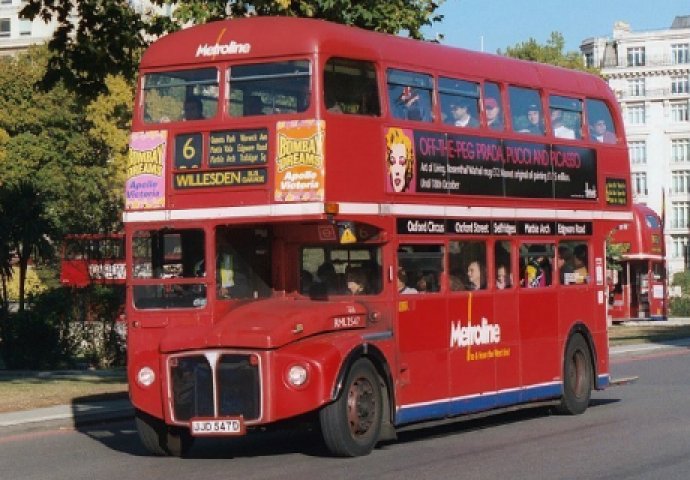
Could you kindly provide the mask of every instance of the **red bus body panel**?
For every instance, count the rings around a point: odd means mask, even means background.
[[[248,426],[268,424],[317,410],[337,398],[352,357],[370,357],[388,388],[392,424],[399,425],[543,399],[557,398],[562,394],[565,345],[573,331],[581,332],[591,346],[596,388],[605,387],[609,379],[605,289],[605,238],[612,229],[630,218],[629,171],[626,144],[604,145],[584,140],[557,140],[550,134],[536,139],[508,130],[497,135],[485,127],[464,135],[437,121],[422,124],[393,118],[381,89],[382,116],[337,115],[327,111],[322,97],[323,67],[331,57],[369,60],[377,66],[378,85],[385,85],[385,69],[392,68],[539,88],[546,94],[595,97],[616,111],[616,98],[602,79],[584,73],[374,33],[318,20],[258,17],[209,23],[163,37],[148,49],[141,60],[141,74],[213,65],[223,74],[233,64],[304,58],[313,61],[312,102],[303,114],[234,118],[227,115],[222,97],[217,117],[210,121],[150,125],[144,122],[142,88],[138,89],[133,135],[162,132],[165,168],[163,206],[126,212],[128,283],[127,317],[129,326],[128,365],[133,406],[178,427],[188,425],[175,419],[171,367],[183,356],[245,355],[256,363],[261,387],[260,416]],[[483,148],[500,136],[501,145],[551,152],[556,144],[596,157],[596,198],[519,198],[486,194],[464,195],[387,191],[386,131],[393,126],[409,130],[428,148],[428,155],[463,148]],[[139,309],[134,306],[134,287],[154,285],[154,280],[133,278],[133,239],[142,229],[198,229],[206,232],[206,259],[215,248],[212,238],[216,229],[227,225],[270,229],[275,235],[271,268],[274,297],[256,302],[219,300],[212,291],[215,267],[207,269],[208,303],[196,309]],[[448,249],[448,238],[485,241],[490,249],[500,240],[513,242],[514,288],[450,292],[447,263],[443,266],[440,293],[400,295],[394,281],[398,245],[436,243]],[[382,289],[378,294],[354,299],[336,295],[323,302],[299,294],[299,270],[301,246],[325,241],[326,234],[348,220],[377,228],[380,236],[369,242],[381,247]],[[256,184],[175,189],[174,176],[191,174],[201,182],[214,172],[205,164],[192,172],[173,169],[176,136],[193,132],[203,136],[206,157],[210,132],[264,129],[267,135],[266,181]],[[325,179],[323,200],[307,202],[275,200],[279,123],[292,121],[323,122]],[[561,238],[581,238],[590,243],[591,282],[581,285],[530,290],[518,287],[519,247],[527,240],[555,245]],[[516,225],[533,221],[560,225],[584,223],[592,231],[586,234],[539,233],[475,234],[464,237],[449,228],[441,234],[405,231],[399,224],[416,219],[424,223],[490,219]],[[295,364],[304,364],[309,373],[309,383],[299,388],[287,384],[287,370]],[[152,369],[157,381],[147,388],[137,378],[144,366]],[[217,45],[245,53],[221,55]],[[613,119],[618,134],[624,130],[619,113]],[[468,344],[461,338],[470,330],[478,336]],[[320,237],[309,237],[312,225]],[[324,209],[337,204],[337,212]]]

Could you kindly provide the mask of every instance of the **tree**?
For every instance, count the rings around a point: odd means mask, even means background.
[[[172,17],[161,15],[154,9],[136,11],[129,1],[121,0],[28,0],[21,17],[32,19],[57,20],[58,27],[48,46],[53,53],[45,78],[45,85],[52,86],[61,80],[90,100],[106,90],[105,80],[108,75],[123,76],[128,82],[134,79],[140,54],[151,39],[193,23],[204,23],[214,20],[252,15],[275,15],[320,18],[377,31],[395,34],[405,32],[413,38],[422,39],[421,28],[443,19],[434,12],[444,0],[394,0],[383,2],[376,0],[212,0],[208,1],[198,0],[153,0],[153,5],[175,7]],[[78,20],[73,23],[71,13],[75,13]]]
[[[18,258],[19,276],[19,310],[23,312],[25,305],[25,293],[24,289],[29,260],[32,259],[37,260],[49,258],[52,253],[52,246],[49,239],[55,232],[54,226],[46,211],[47,204],[44,198],[32,182],[23,180],[15,185],[10,186],[0,191],[0,205],[3,205],[5,235],[8,240],[7,244],[16,254]]]
[[[507,47],[505,52],[498,50],[498,54],[510,57],[554,65],[577,70],[588,71],[595,73],[597,71],[586,68],[579,52],[564,52],[565,42],[563,35],[555,31],[551,33],[545,45],[541,45],[533,38],[517,44],[513,47]]]
[[[35,85],[45,74],[50,58],[48,48],[40,47],[15,57],[0,57],[0,118],[0,141],[2,148],[0,159],[0,185],[12,186],[28,179],[40,194],[46,205],[46,211],[58,234],[69,231],[83,232],[109,230],[117,218],[117,208],[123,200],[114,197],[112,191],[111,152],[106,137],[92,127],[84,112],[85,107],[78,97],[61,83],[48,90],[36,89]]]

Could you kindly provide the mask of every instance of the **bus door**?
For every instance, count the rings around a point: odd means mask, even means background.
[[[523,244],[520,248],[520,271],[519,316],[521,347],[520,355],[521,365],[521,383],[524,387],[522,400],[527,401],[541,397],[541,387],[550,388],[546,384],[562,376],[561,357],[558,342],[558,318],[557,293],[553,283],[554,244],[545,242]]]
[[[441,279],[443,271],[444,246],[438,244],[401,244],[398,249],[397,282],[397,301],[398,315],[397,336],[400,365],[400,377],[398,395],[398,404],[402,406],[399,416],[399,421],[404,422],[445,416],[447,412],[447,405],[444,401],[448,396],[448,352],[449,338],[445,297],[441,293]]]
[[[650,260],[650,275],[649,300],[649,305],[650,317],[657,319],[664,319],[666,316],[666,288],[665,269],[664,262],[660,260],[658,261]]]
[[[449,337],[450,391],[451,400],[449,413],[453,415],[491,408],[496,405],[496,382],[496,350],[500,343],[500,328],[494,315],[493,298],[487,284],[487,250],[485,241],[464,240],[449,242],[449,288],[448,303]]]

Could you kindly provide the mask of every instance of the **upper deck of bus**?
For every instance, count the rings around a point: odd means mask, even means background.
[[[612,232],[612,236],[611,241],[616,244],[623,244],[626,252],[622,255],[624,259],[663,259],[664,252],[663,243],[663,228],[662,221],[658,214],[648,206],[641,204],[633,204],[632,208],[633,212],[633,221],[629,224],[622,224]]]
[[[151,45],[143,55],[140,65],[142,71],[166,69],[172,66],[183,68],[203,64],[227,64],[233,62],[266,60],[271,58],[308,56],[318,54],[324,57],[335,56],[376,61],[392,65],[449,74],[460,72],[474,78],[483,78],[529,86],[539,86],[547,90],[604,98],[615,103],[616,99],[606,83],[595,75],[534,62],[529,62],[493,54],[479,52],[370,31],[321,20],[285,17],[254,17],[219,21],[193,27],[163,37]],[[235,53],[223,54],[212,49],[216,46],[229,46],[228,50]]]
[[[439,206],[491,206],[512,208],[517,196],[525,208],[544,208],[545,199],[553,209],[622,211],[629,209],[629,166],[622,123],[614,95],[602,79],[586,73],[398,37],[312,19],[258,17],[221,21],[193,27],[164,37],[152,44],[142,57],[140,85],[133,125],[133,158],[142,165],[151,158],[146,146],[135,146],[134,136],[157,135],[163,145],[162,190],[157,201],[140,200],[127,205],[126,221],[172,218],[170,213],[155,215],[150,210],[174,211],[279,204],[270,214],[323,214],[323,202],[351,203],[350,212],[380,213],[384,204],[435,204]],[[444,94],[438,83],[451,78],[477,86],[478,93],[488,81],[499,86],[506,120],[511,117],[508,88],[538,90],[543,116],[549,111],[551,98],[579,101],[582,136],[576,140],[555,138],[549,127],[543,135],[529,136],[510,128],[498,133],[488,129],[483,110],[484,92],[476,98],[482,121],[482,127],[464,130],[444,124],[440,101]],[[309,62],[309,104],[303,111],[246,116],[230,115],[229,70],[239,65],[301,60]],[[432,170],[434,161],[446,169],[449,155],[457,156],[456,165],[482,166],[467,159],[480,147],[486,151],[499,149],[502,156],[510,149],[530,155],[557,155],[582,160],[585,167],[561,172],[564,178],[575,178],[575,186],[555,180],[507,180],[465,177],[464,184],[475,183],[468,195],[441,187],[423,188],[424,163]],[[213,68],[217,72],[218,106],[212,118],[195,121],[146,121],[143,98],[146,75],[195,68]],[[377,115],[339,115],[328,112],[323,91],[325,65],[332,58],[369,62],[374,66],[380,109]],[[428,75],[431,101],[429,121],[421,122],[393,117],[390,83],[390,71]],[[417,153],[416,187],[401,193],[387,188],[389,169],[385,134],[398,127],[419,145],[430,145],[432,150]],[[316,173],[316,188],[295,194],[279,191],[286,180],[285,173],[277,174],[284,137],[294,140],[291,147],[316,152]],[[610,128],[616,132],[616,142],[608,145],[596,142],[589,131],[595,119],[588,119],[584,105],[592,99],[610,110]],[[209,158],[214,143],[237,148],[241,134],[246,134],[248,148],[260,156],[247,163],[226,158],[213,166]],[[142,187],[146,179],[135,175],[146,168],[134,166],[128,180]],[[177,160],[192,150],[198,157],[188,165]],[[559,173],[549,166],[536,173],[557,177]],[[234,216],[238,211],[225,210],[210,216]],[[303,180],[304,168],[290,178]],[[148,215],[133,215],[134,210],[148,210]],[[504,163],[492,157],[491,168]],[[200,218],[181,213],[176,218]],[[531,170],[520,167],[525,179]]]

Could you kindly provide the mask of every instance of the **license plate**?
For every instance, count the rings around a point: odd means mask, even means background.
[[[234,435],[243,435],[245,432],[244,424],[242,416],[237,418],[213,419],[193,419],[190,423],[191,434],[195,436]]]

